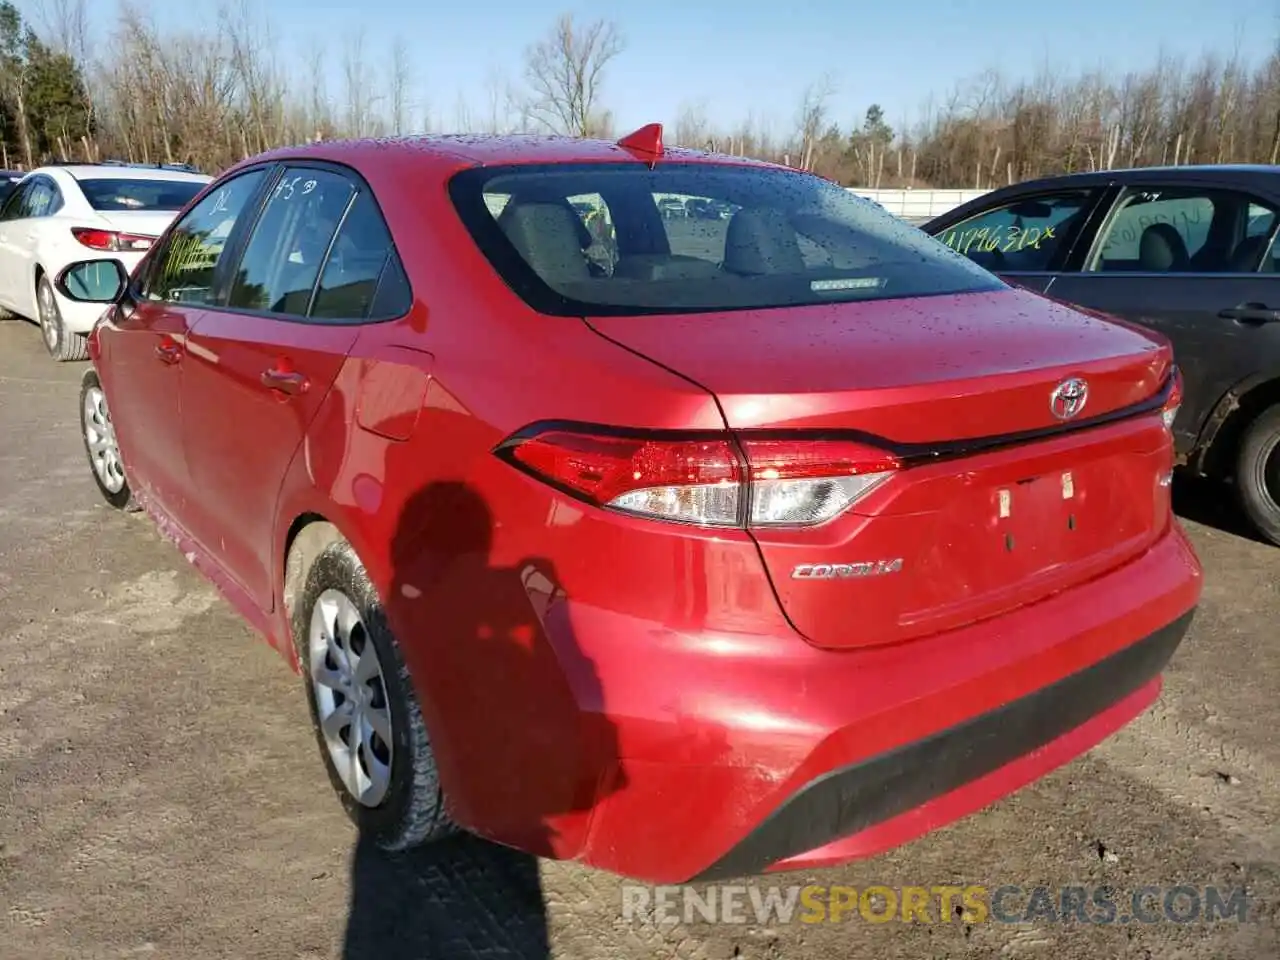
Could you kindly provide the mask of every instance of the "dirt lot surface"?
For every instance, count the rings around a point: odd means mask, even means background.
[[[362,848],[329,789],[311,734],[301,683],[142,517],[117,514],[98,502],[77,435],[78,366],[47,361],[33,326],[0,321],[0,912],[0,959],[19,960],[122,958],[342,958],[349,960],[494,957],[623,958],[914,958],[927,957],[1162,958],[1276,958],[1280,871],[1280,636],[1279,552],[1239,535],[1218,491],[1178,489],[1181,509],[1207,569],[1206,595],[1191,634],[1170,667],[1162,700],[1140,720],[1090,754],[979,815],[888,855],[836,870],[775,878],[768,883],[1022,886],[1111,886],[1122,908],[1136,888],[1180,884],[1247,889],[1247,921],[1129,923],[868,923],[856,911],[843,923],[662,924],[624,917],[618,880],[569,865],[541,863],[467,839],[394,861]]]

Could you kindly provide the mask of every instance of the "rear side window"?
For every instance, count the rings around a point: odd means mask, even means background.
[[[1099,237],[1098,250],[1089,268],[1094,271],[1156,273],[1182,272],[1216,274],[1257,272],[1278,219],[1276,209],[1237,191],[1196,186],[1178,187],[1132,187],[1126,188]],[[1263,272],[1273,272],[1270,254],[1262,266]]]
[[[1003,288],[1003,283],[974,263],[882,209],[819,177],[795,171],[732,164],[676,163],[657,165],[601,163],[472,168],[455,176],[449,185],[453,202],[479,248],[510,287],[541,313],[561,315],[634,315],[698,311],[728,311],[983,291]]]
[[[156,180],[125,178],[80,179],[79,185],[89,203],[95,210],[105,212],[120,212],[145,210],[164,211],[175,211],[183,209],[204,187],[206,183],[171,180]]]
[[[392,249],[391,235],[369,191],[364,189],[356,198],[338,231],[322,273],[311,313],[312,318],[334,320],[371,318],[379,282]]]
[[[24,216],[32,218],[50,216],[57,212],[63,205],[61,194],[56,185],[49,179],[45,177],[39,177],[32,181],[31,190],[27,195]]]

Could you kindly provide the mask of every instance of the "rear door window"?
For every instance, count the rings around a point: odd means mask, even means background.
[[[27,181],[19,186],[15,187],[5,200],[3,205],[0,209],[0,221],[6,221],[20,219],[26,217],[26,203],[32,189],[32,181]]]
[[[271,192],[245,247],[231,287],[228,307],[301,318],[306,316],[317,281],[335,235],[356,190],[347,177],[324,169],[297,167],[285,169]]]
[[[27,197],[25,212],[25,216],[35,218],[50,216],[62,207],[62,202],[60,192],[52,181],[45,177],[39,177],[33,181],[31,191]]]
[[[1237,191],[1200,187],[1169,187],[1140,185],[1126,188],[1101,231],[1086,269],[1095,272],[1179,273],[1229,274],[1257,272],[1277,223],[1277,210],[1271,205]]]

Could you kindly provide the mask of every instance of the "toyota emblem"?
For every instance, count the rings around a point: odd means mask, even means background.
[[[1052,392],[1050,396],[1050,406],[1052,414],[1059,420],[1069,420],[1078,415],[1084,409],[1088,396],[1088,385],[1085,380],[1078,378],[1070,378],[1060,383]]]

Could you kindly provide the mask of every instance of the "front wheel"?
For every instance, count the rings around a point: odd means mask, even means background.
[[[353,548],[341,541],[326,548],[311,566],[291,624],[303,672],[317,740],[332,785],[347,812],[363,834],[387,851],[404,850],[455,832],[446,814],[435,759],[407,668],[384,617],[380,600]]]
[[[88,355],[87,338],[67,330],[59,308],[52,284],[47,275],[42,275],[37,286],[37,304],[39,325],[44,343],[51,357],[59,361],[77,361],[87,359]]]
[[[1235,480],[1238,498],[1247,517],[1258,532],[1272,544],[1280,545],[1280,406],[1273,406],[1262,413],[1247,427],[1237,457]]]
[[[126,476],[104,390],[96,371],[91,368],[83,375],[80,402],[82,437],[94,479],[102,496],[111,506],[121,510],[136,509],[131,489]]]

